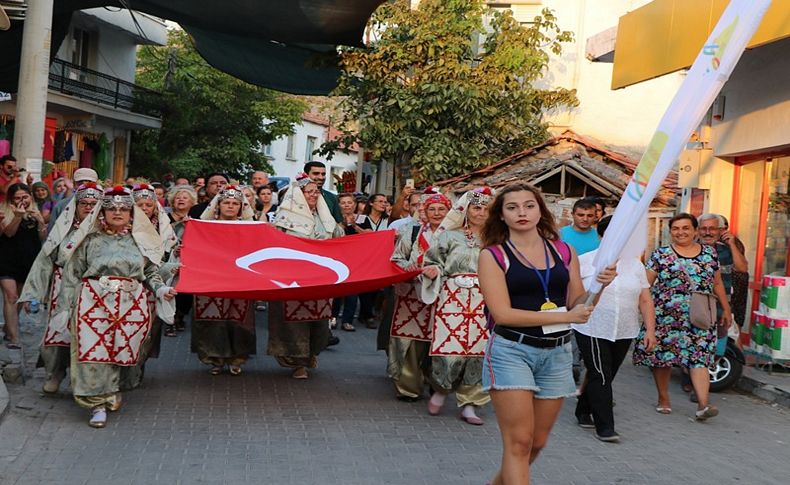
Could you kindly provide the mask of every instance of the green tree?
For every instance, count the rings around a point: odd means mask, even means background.
[[[394,162],[401,169],[412,170],[424,179],[433,180],[461,174],[545,140],[548,135],[543,116],[547,111],[576,106],[575,90],[538,88],[534,85],[546,73],[550,53],[561,54],[561,44],[572,40],[572,33],[558,29],[553,13],[547,9],[529,26],[520,26],[509,11],[502,13],[488,9],[482,0],[423,0],[417,9],[410,9],[408,0],[397,0],[380,6],[370,21],[369,31],[374,38],[366,48],[347,48],[342,52],[343,72],[336,94],[344,96],[341,106],[343,116],[339,123],[345,134],[343,138],[323,144],[321,152],[329,156],[333,150],[357,141],[371,151],[374,157]]]
[[[272,170],[259,148],[277,138],[292,133],[306,107],[305,103],[289,95],[251,85],[213,68],[199,55],[187,33],[180,30],[171,30],[168,35],[168,45],[164,47],[144,46],[138,54],[137,84],[162,93],[162,128],[158,130],[142,130],[134,134],[131,149],[130,174],[158,177],[168,172],[191,178],[213,171],[222,171],[244,180],[254,170]]]

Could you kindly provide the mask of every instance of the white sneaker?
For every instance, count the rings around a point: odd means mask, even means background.
[[[100,406],[95,408],[91,410],[91,416],[89,422],[89,426],[96,428],[104,428],[106,424],[107,415],[106,410],[104,406]]]

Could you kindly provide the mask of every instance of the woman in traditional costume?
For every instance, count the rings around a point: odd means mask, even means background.
[[[406,401],[416,401],[423,395],[425,364],[429,351],[433,322],[433,305],[425,304],[420,298],[420,278],[408,282],[395,285],[395,305],[389,339],[387,374],[393,381],[398,399]],[[425,193],[421,198],[420,218],[423,220],[418,224],[405,226],[399,230],[392,261],[405,269],[423,268],[425,254],[430,247],[440,225],[452,204],[444,195],[436,193]],[[434,273],[434,279],[438,274],[437,268],[433,267],[423,270]]]
[[[120,384],[122,367],[136,365],[144,342],[150,331],[151,321],[148,289],[161,299],[170,300],[177,292],[162,282],[158,269],[163,253],[162,240],[145,214],[134,205],[131,191],[121,186],[117,186],[104,193],[101,210],[92,212],[90,217],[79,226],[73,237],[61,250],[59,257],[67,261],[63,274],[62,290],[52,322],[54,330],[62,332],[70,321],[71,345],[71,385],[76,402],[81,406],[91,410],[90,426],[100,428],[105,426],[107,410],[113,411],[120,408]]]
[[[191,351],[197,353],[200,361],[211,366],[210,371],[211,375],[220,375],[227,365],[230,375],[237,376],[242,373],[242,366],[256,350],[255,316],[251,300],[219,298],[196,295],[193,310],[191,340]],[[201,220],[218,221],[253,221],[254,212],[240,188],[234,185],[227,185],[218,192],[201,215]]]
[[[180,253],[177,249],[183,237],[184,231],[189,217],[188,215],[191,208],[198,203],[198,196],[196,191],[191,185],[178,185],[171,188],[167,196],[168,203],[172,210],[169,214],[170,224],[178,241],[176,247],[170,254],[169,263],[180,264]],[[193,296],[188,294],[180,293],[176,298],[176,307],[173,327],[169,326],[165,327],[165,336],[175,336],[173,329],[177,332],[183,332],[185,329],[184,317],[191,312],[193,304]]]
[[[47,377],[42,391],[50,395],[57,392],[69,366],[71,337],[67,329],[60,333],[52,328],[51,322],[62,287],[62,269],[66,262],[59,258],[59,248],[67,244],[73,234],[102,198],[103,190],[92,181],[79,186],[74,196],[68,203],[55,223],[33,264],[19,300],[27,312],[31,312],[31,302],[36,300],[45,304],[48,310],[45,333],[40,350],[39,364],[45,368]]]
[[[173,272],[178,265],[165,263],[169,253],[177,243],[177,239],[169,223],[169,219],[158,199],[155,187],[145,183],[136,183],[131,190],[134,203],[147,217],[161,239],[164,253],[159,270],[160,277],[166,285],[172,286]],[[148,299],[150,307],[151,329],[143,343],[136,365],[122,368],[120,387],[122,391],[135,389],[141,385],[144,376],[145,364],[149,358],[158,358],[160,353],[163,322],[162,315],[171,315],[169,321],[172,327],[172,312],[174,312],[174,302],[170,301],[166,302],[157,301],[153,294],[149,294]]]
[[[268,354],[273,356],[281,366],[294,369],[292,376],[297,379],[308,379],[308,369],[317,367],[317,356],[328,344],[330,335],[329,320],[332,315],[332,299],[323,300],[271,302],[269,306],[269,331]],[[310,239],[328,239],[342,236],[344,232],[334,219],[317,185],[308,178],[306,174],[302,174],[291,184],[276,212],[273,224],[287,234]]]
[[[487,207],[492,199],[492,190],[486,187],[466,192],[448,214],[439,228],[439,234],[426,254],[424,266],[438,268],[438,277],[432,277],[432,273],[427,272],[422,275],[422,300],[428,304],[436,304],[430,353],[431,357],[431,369],[430,382],[434,392],[428,403],[428,410],[431,415],[439,414],[447,395],[454,390],[461,412],[460,419],[472,425],[482,425],[484,421],[476,415],[475,409],[491,401],[488,393],[482,390],[482,358],[488,338],[486,327],[486,318],[483,312],[484,303],[477,276],[477,263],[481,248],[479,235],[488,214]]]

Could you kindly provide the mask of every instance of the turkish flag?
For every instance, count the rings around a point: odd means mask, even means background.
[[[394,248],[395,231],[383,231],[325,240],[310,240],[287,235],[268,224],[260,222],[233,222],[190,220],[186,226],[181,252],[180,279],[176,288],[178,292],[228,298],[266,300],[312,300],[365,293],[414,278],[420,271],[407,272],[390,261]]]

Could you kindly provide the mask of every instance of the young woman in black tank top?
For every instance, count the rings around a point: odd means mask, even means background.
[[[526,184],[514,183],[502,189],[490,207],[489,215],[481,235],[483,246],[488,249],[481,251],[478,266],[479,281],[488,311],[495,322],[484,360],[483,385],[490,393],[504,444],[502,465],[492,484],[529,484],[529,467],[544,446],[565,398],[575,393],[570,352],[570,323],[585,323],[594,308],[584,304],[585,294],[580,275],[578,259],[570,247],[559,240],[553,217],[547,208],[538,190]],[[598,279],[604,286],[609,284],[617,274],[611,266],[599,275]]]

